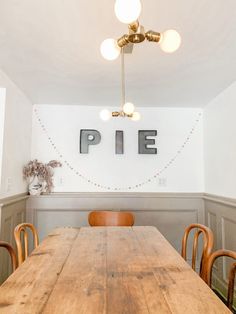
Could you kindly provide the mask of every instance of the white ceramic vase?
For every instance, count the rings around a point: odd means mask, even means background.
[[[43,185],[41,181],[39,180],[38,176],[34,176],[30,182],[29,185],[29,191],[30,195],[38,196],[39,195],[43,192]]]

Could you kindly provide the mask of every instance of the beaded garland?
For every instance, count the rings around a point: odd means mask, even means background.
[[[123,191],[127,190],[131,190],[139,188],[145,185],[150,183],[155,180],[174,163],[177,158],[182,152],[183,150],[190,140],[201,118],[202,114],[203,113],[199,112],[193,126],[190,130],[183,143],[179,148],[174,156],[167,162],[163,168],[147,179],[146,180],[134,185],[121,187],[115,186],[114,187],[100,184],[89,178],[83,175],[68,162],[64,157],[62,153],[58,150],[57,146],[49,134],[44,124],[41,119],[37,110],[38,109],[34,109],[34,112],[37,120],[41,128],[46,136],[49,143],[55,151],[57,154],[62,163],[77,176],[79,177],[88,183],[98,188],[100,188],[106,190]]]

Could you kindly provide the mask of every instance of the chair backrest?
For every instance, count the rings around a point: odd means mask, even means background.
[[[4,241],[0,241],[0,247],[4,247],[8,252],[11,258],[12,269],[13,273],[16,269],[17,267],[17,261],[15,252],[12,246],[8,243]]]
[[[15,227],[14,234],[17,250],[18,259],[18,263],[20,266],[23,262],[28,256],[28,236],[27,229],[29,229],[32,231],[34,242],[34,247],[35,249],[38,245],[39,244],[38,235],[36,228],[32,224],[28,223],[23,223],[21,224],[20,224]],[[23,235],[24,246],[24,250],[23,252],[21,237],[21,232]]]
[[[192,267],[195,271],[196,269],[196,261],[198,249],[198,242],[200,234],[203,234],[203,248],[201,257],[200,270],[199,274],[201,278],[205,279],[206,277],[206,266],[207,260],[212,252],[214,242],[214,238],[213,233],[210,228],[204,225],[200,224],[190,224],[185,230],[184,235],[182,239],[182,256],[186,261],[187,259],[187,242],[189,234],[194,228],[195,230],[193,241],[192,256]]]
[[[126,212],[105,211],[92,211],[94,212],[90,212],[88,219],[90,225],[93,226],[133,226],[134,222],[134,216],[132,213]]]
[[[225,250],[218,250],[213,253],[210,256],[207,263],[207,273],[206,280],[207,284],[211,287],[212,274],[212,270],[214,262],[218,257],[222,257],[224,256],[232,258],[236,260],[236,253],[235,251]],[[227,301],[227,305],[232,312],[233,303],[234,287],[235,276],[236,270],[236,262],[235,262],[231,265],[229,273],[228,290]]]

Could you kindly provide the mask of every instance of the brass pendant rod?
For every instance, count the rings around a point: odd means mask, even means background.
[[[123,111],[123,106],[125,103],[125,71],[124,54],[124,49],[122,46],[121,51],[121,111]]]

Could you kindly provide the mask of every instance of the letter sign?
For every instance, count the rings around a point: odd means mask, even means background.
[[[115,144],[115,153],[118,154],[122,154],[124,153],[123,140],[123,131],[116,130],[118,131],[116,131]]]
[[[149,145],[155,145],[155,139],[151,138],[147,138],[149,137],[153,137],[157,136],[157,131],[155,130],[139,130],[138,133],[138,153],[141,154],[157,154],[157,148],[153,147],[149,147]],[[100,143],[101,141],[101,135],[99,131],[92,129],[84,129],[80,130],[80,153],[83,154],[88,154],[89,152],[89,146],[92,145],[96,145]],[[115,133],[115,154],[124,154],[124,132],[121,130],[116,130]]]
[[[139,130],[138,135],[138,150],[139,154],[157,154],[157,149],[148,147],[148,145],[155,145],[155,139],[149,139],[146,137],[153,136],[157,136],[157,131],[155,130]]]
[[[100,143],[101,139],[101,135],[99,131],[90,129],[82,129],[80,132],[80,153],[84,154],[88,154],[89,152],[89,146],[92,145],[96,145]]]

